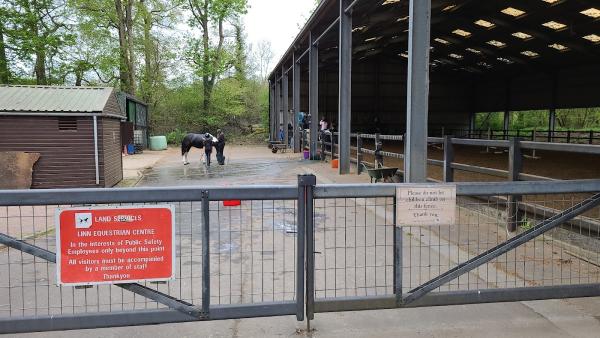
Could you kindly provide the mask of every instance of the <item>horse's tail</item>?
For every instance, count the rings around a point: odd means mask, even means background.
[[[189,152],[191,147],[191,134],[187,134],[182,140],[181,147],[182,156]]]

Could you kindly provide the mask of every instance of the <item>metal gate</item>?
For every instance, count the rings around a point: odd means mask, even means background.
[[[457,225],[428,227],[396,227],[396,185],[316,185],[314,175],[304,175],[295,186],[254,186],[227,188],[163,188],[9,191],[0,191],[0,277],[0,333],[7,333],[123,326],[268,316],[295,315],[299,321],[314,318],[314,313],[324,312],[596,296],[600,295],[600,270],[596,262],[600,254],[596,244],[600,232],[600,181],[520,182],[484,183],[457,183]],[[151,205],[165,202],[176,206],[177,278],[165,283],[133,283],[80,288],[56,285],[54,211],[57,206],[89,206]],[[241,206],[227,207],[220,202],[233,199],[242,201]],[[508,233],[504,230],[509,222],[518,224],[518,233]]]

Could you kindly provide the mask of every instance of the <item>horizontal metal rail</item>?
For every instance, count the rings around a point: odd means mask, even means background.
[[[202,200],[202,191],[210,190],[209,200],[216,201],[232,199],[243,200],[292,200],[297,198],[297,186],[246,186],[244,187],[181,187],[137,188],[119,188],[103,189],[99,188],[87,189],[58,189],[36,190],[0,190],[0,205],[5,206],[30,205],[88,204],[117,203],[168,202],[175,202],[198,201]]]
[[[473,304],[526,301],[589,297],[595,297],[600,296],[600,284],[582,284],[580,285],[567,285],[513,288],[472,290],[464,291],[454,291],[432,292],[409,304],[397,304],[395,296],[345,297],[319,299],[315,301],[315,312],[322,313],[326,312],[355,311],[377,309],[409,308]]]
[[[123,311],[119,312],[111,312],[89,313],[62,315],[34,316],[17,318],[13,317],[0,319],[0,333],[23,333],[35,331],[50,331],[103,328],[175,323],[211,320],[219,320],[294,315],[296,303],[291,301],[268,303],[245,305],[216,305],[210,307],[210,317],[206,318],[193,317],[171,309]]]
[[[457,195],[464,196],[481,196],[516,195],[556,194],[569,193],[594,193],[600,191],[600,180],[571,180],[569,181],[557,181],[550,183],[542,181],[499,182],[460,182],[454,183],[457,187]],[[349,198],[354,197],[361,198],[384,197],[395,197],[396,189],[404,184],[381,183],[376,185],[368,184],[326,185],[317,185],[315,188],[315,198]]]

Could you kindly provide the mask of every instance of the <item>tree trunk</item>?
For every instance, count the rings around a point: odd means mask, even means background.
[[[126,0],[126,13],[125,20],[126,30],[127,52],[128,56],[127,60],[128,70],[128,79],[131,90],[130,94],[135,95],[136,90],[135,71],[135,62],[134,45],[133,22],[132,9],[134,0]]]
[[[208,112],[211,102],[211,97],[212,87],[209,82],[210,62],[210,47],[209,43],[208,6],[208,1],[205,1],[203,15],[201,24],[203,31],[203,63],[202,67],[203,79],[203,107],[205,112]]]
[[[152,105],[152,92],[154,85],[154,74],[152,64],[152,56],[154,53],[153,43],[151,34],[152,22],[152,18],[144,0],[140,0],[141,9],[143,18],[144,36],[144,51],[145,71],[142,82],[142,96],[145,102]]]
[[[11,76],[10,71],[8,66],[8,62],[6,54],[6,49],[4,41],[4,28],[2,22],[0,22],[0,84],[8,84]]]

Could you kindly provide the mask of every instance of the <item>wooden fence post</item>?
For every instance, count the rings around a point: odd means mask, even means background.
[[[519,174],[521,173],[523,165],[520,139],[516,138],[511,138],[509,144],[509,174],[508,181],[519,181]],[[515,232],[520,221],[520,213],[518,203],[522,200],[522,196],[518,195],[511,195],[508,197],[507,218],[507,231],[511,232]]]

